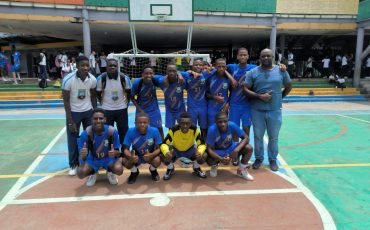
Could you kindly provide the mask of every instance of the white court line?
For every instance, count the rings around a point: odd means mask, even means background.
[[[290,114],[292,113],[282,114],[285,116],[333,116],[337,115],[338,111],[331,113],[304,113]],[[370,115],[370,113],[365,113],[366,112],[362,113],[344,113],[349,116],[350,115]]]
[[[370,124],[370,121],[365,120],[352,117],[344,115],[338,114],[334,114],[340,117],[342,117],[352,119],[354,120],[363,122],[368,123]]]
[[[173,197],[191,197],[212,196],[216,196],[239,195],[252,195],[275,194],[300,193],[302,192],[295,188],[290,189],[269,189],[247,190],[237,190],[215,191],[189,192],[180,192],[158,193],[130,194],[113,195],[95,196],[70,197],[58,198],[51,198],[29,199],[24,199],[12,200],[5,203],[6,204],[15,204],[19,205],[30,204],[37,204],[60,203],[70,202],[91,201],[119,200],[130,199],[138,199],[153,198],[162,196]]]
[[[0,121],[7,121],[22,120],[65,120],[65,117],[60,117],[62,118],[0,118]]]
[[[26,177],[22,177],[24,178],[19,178],[17,181],[7,193],[4,197],[0,203],[0,211],[4,208],[6,207],[6,203],[8,203],[14,200],[17,196],[24,183],[25,183],[28,178]],[[64,127],[54,138],[49,144],[42,152],[42,154],[48,153],[50,150],[64,133],[65,133],[66,129],[66,127]],[[38,156],[26,170],[23,174],[29,174],[33,172],[33,171],[47,154],[45,155]]]
[[[328,210],[326,208],[301,181],[291,168],[284,168],[290,178],[291,179],[287,179],[287,176],[281,176],[284,174],[280,173],[275,173],[275,174],[280,176],[285,179],[297,186],[298,190],[301,191],[314,206],[319,213],[321,219],[325,230],[336,230],[336,226],[334,221]],[[288,165],[287,163],[279,153],[278,157],[278,161],[279,161],[283,167]],[[264,135],[264,142],[267,143],[268,141],[268,137]]]

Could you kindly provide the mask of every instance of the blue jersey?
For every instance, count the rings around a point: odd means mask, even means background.
[[[89,147],[89,155],[92,154],[94,158],[101,159],[110,157],[108,155],[108,151],[110,150],[108,133],[109,127],[108,125],[104,125],[104,132],[102,135],[98,135],[95,133],[93,133],[93,141],[92,141],[94,152]],[[85,142],[88,148],[89,142],[89,138],[90,138],[86,130],[84,130],[81,134],[78,145],[78,152],[80,152],[84,145]],[[118,149],[121,147],[118,132],[115,128],[114,131],[112,135],[112,142],[114,149]],[[100,151],[96,151],[100,149]]]
[[[208,131],[206,144],[212,147],[217,150],[230,148],[229,147],[233,144],[233,137],[234,135],[239,137],[240,138],[244,138],[244,132],[234,123],[230,121],[228,123],[228,127],[226,131],[222,133],[218,130],[217,124],[213,124],[209,129]]]
[[[19,66],[20,64],[20,57],[21,55],[17,50],[14,54],[13,52],[11,59],[12,59],[11,61],[11,65],[15,66]]]
[[[207,88],[206,80],[207,80],[209,76],[207,75],[202,74],[202,75],[198,77],[194,77],[194,76],[186,72],[181,72],[186,82],[187,98],[187,106],[190,108],[201,108],[205,106],[207,106],[207,101],[205,96]]]
[[[159,110],[158,102],[156,92],[156,85],[159,85],[159,81],[161,77],[160,75],[155,75],[153,78],[152,82],[146,83],[141,79],[135,79],[132,86],[132,90],[131,94],[133,95],[137,95],[137,102],[142,109],[146,112],[151,112],[157,110]]]
[[[0,67],[5,67],[6,65],[6,59],[4,53],[0,52]]]
[[[224,101],[221,103],[219,103],[212,99],[208,101],[208,109],[214,111],[220,111],[228,101],[229,99],[229,95],[230,81],[226,76],[224,77],[219,77],[217,76],[217,72],[216,72],[212,75],[211,75],[207,82],[207,92],[215,96],[220,96],[224,97]]]
[[[227,65],[228,71],[238,83],[238,85],[236,88],[232,88],[231,94],[230,97],[230,104],[233,105],[240,105],[249,106],[249,102],[246,96],[243,92],[243,86],[246,76],[246,72],[256,67],[256,65],[250,64],[248,64],[244,67],[243,68],[238,65],[240,64],[229,64]]]
[[[147,133],[143,135],[139,133],[138,129],[135,127],[129,129],[124,139],[123,145],[129,148],[132,147],[133,150],[135,150],[136,154],[141,155],[141,156],[145,154],[146,150],[149,150],[149,152],[153,152],[155,150],[155,146],[159,146],[162,142],[162,140],[159,132],[158,129],[150,126],[148,126]]]
[[[164,78],[162,78],[162,79],[159,83],[159,87],[163,90],[165,99],[165,103],[166,111],[173,112],[185,111],[185,106],[183,94],[184,90],[186,86],[186,83],[180,84],[179,85],[178,81],[171,83],[170,82],[167,88],[164,84]]]

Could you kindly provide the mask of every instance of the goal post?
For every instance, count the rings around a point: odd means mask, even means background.
[[[141,76],[142,71],[145,66],[151,66],[154,70],[155,74],[160,74],[164,75],[168,64],[176,64],[178,71],[185,71],[191,69],[194,60],[200,59],[209,63],[211,59],[209,54],[203,54],[197,53],[193,51],[184,50],[176,52],[170,53],[161,54],[151,53],[147,53],[139,50],[136,53],[133,49],[123,53],[119,53],[112,55],[115,59],[119,60],[119,70],[131,78],[136,78]]]

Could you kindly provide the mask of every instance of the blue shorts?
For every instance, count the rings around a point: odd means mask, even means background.
[[[11,72],[19,72],[20,70],[20,65],[11,65],[11,69],[10,67]]]
[[[215,151],[220,157],[224,157],[231,154],[231,153],[239,144],[239,142],[233,142],[228,148],[224,149],[215,149]]]
[[[174,152],[174,155],[172,161],[173,162],[174,162],[178,159],[176,158],[180,158],[182,157],[187,158],[191,160],[195,160],[194,153],[195,155],[196,149],[194,146],[189,149],[185,151],[181,151],[174,149],[173,148]]]
[[[158,109],[159,110],[149,111],[150,112],[145,111],[149,117],[150,121],[150,126],[158,128],[162,128],[162,122],[160,110]]]
[[[89,153],[85,161],[80,161],[80,164],[87,164],[96,172],[101,168],[103,168],[107,170],[110,168],[108,167],[115,163],[118,159],[116,158],[107,157],[100,159],[95,158],[90,154]]]
[[[229,121],[230,121],[234,122],[236,125],[240,127],[240,120],[242,121],[242,125],[243,127],[247,126],[251,126],[251,108],[249,107],[238,105],[232,105],[230,106]]]
[[[177,120],[179,117],[181,113],[185,112],[185,109],[184,108],[182,109],[179,110],[181,111],[175,112],[166,111],[166,115],[165,117],[166,121],[165,123],[165,127],[170,128],[171,128],[175,125]]]
[[[188,112],[194,125],[197,126],[198,124],[201,129],[205,129],[208,128],[207,123],[207,106],[200,108],[188,107]]]

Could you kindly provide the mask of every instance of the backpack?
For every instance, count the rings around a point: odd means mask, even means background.
[[[88,135],[88,141],[87,145],[89,150],[90,150],[94,157],[97,157],[96,152],[100,152],[104,146],[105,140],[103,141],[102,142],[98,148],[99,149],[95,149],[94,144],[94,133],[92,130],[92,126],[90,126],[86,128],[86,131]],[[113,142],[113,137],[114,129],[112,126],[108,126],[108,127],[107,131],[104,125],[104,134],[103,134],[106,139],[107,141],[108,139],[108,148],[110,148],[110,147]]]
[[[41,78],[41,79],[38,84],[41,89],[42,87],[43,91],[45,87],[46,89],[48,87],[47,80],[46,78]]]

